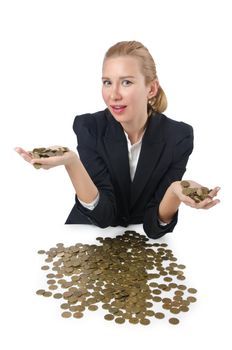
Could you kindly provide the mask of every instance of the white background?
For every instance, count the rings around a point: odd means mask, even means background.
[[[0,27],[1,45],[0,64],[1,168],[1,313],[2,324],[1,348],[6,349],[77,348],[115,349],[129,347],[136,349],[143,347],[160,347],[177,349],[216,348],[231,349],[231,238],[229,202],[231,197],[229,164],[231,160],[231,129],[229,125],[231,117],[231,13],[228,0],[212,1],[147,1],[74,1],[28,0],[14,1],[0,1]],[[120,234],[125,228],[100,229],[86,226],[65,226],[64,222],[74,202],[74,191],[64,168],[38,171],[21,159],[12,149],[17,145],[29,150],[38,146],[63,145],[76,149],[76,139],[71,127],[75,115],[105,109],[101,94],[101,72],[103,56],[109,47],[121,40],[139,40],[148,48],[155,60],[160,83],[167,95],[169,104],[165,114],[171,118],[184,121],[192,125],[195,133],[194,153],[190,157],[185,177],[210,187],[221,186],[220,204],[209,211],[199,211],[181,206],[179,220],[174,232],[166,235],[159,241],[167,242],[180,262],[187,266],[186,275],[189,286],[198,288],[198,301],[187,314],[181,316],[181,323],[174,327],[165,320],[154,320],[150,326],[118,325],[105,321],[101,312],[88,314],[81,320],[61,319],[57,301],[38,297],[34,292],[45,284],[44,275],[40,269],[42,258],[36,254],[38,249],[48,249],[60,241],[66,244],[81,242],[95,243],[95,237]],[[142,228],[140,224],[135,229],[142,234]]]

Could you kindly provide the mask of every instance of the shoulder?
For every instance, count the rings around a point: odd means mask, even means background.
[[[105,110],[94,112],[96,113],[87,113],[79,115],[76,116],[73,123],[73,129],[76,133],[79,130],[87,129],[93,131],[100,127],[103,128],[107,125],[107,111],[105,108]]]
[[[167,141],[171,141],[171,140],[176,143],[186,137],[193,138],[193,127],[190,125],[182,121],[178,121],[170,118],[165,115],[166,114],[159,113],[155,112],[157,113],[152,114],[152,122],[158,124],[160,128],[160,133],[162,134],[162,138],[163,138]]]

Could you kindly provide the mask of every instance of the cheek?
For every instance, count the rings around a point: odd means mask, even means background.
[[[106,89],[102,88],[102,96],[104,101],[106,102],[108,99],[108,95],[105,90]]]

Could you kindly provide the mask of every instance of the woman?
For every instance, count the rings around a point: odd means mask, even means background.
[[[210,193],[211,197],[197,203],[187,196],[183,195],[180,181],[186,169],[186,165],[193,148],[193,131],[191,126],[185,123],[172,120],[163,114],[167,106],[166,96],[159,83],[155,63],[147,48],[137,41],[124,41],[115,44],[106,52],[103,63],[102,95],[107,108],[102,111],[77,116],[74,121],[73,128],[78,140],[78,155],[73,151],[69,151],[62,156],[39,159],[43,169],[47,169],[60,165],[64,165],[69,175],[75,190],[75,204],[67,219],[66,224],[94,224],[102,228],[120,225],[125,227],[131,224],[143,223],[145,233],[152,238],[158,238],[173,230],[177,222],[178,210],[181,202],[194,208],[208,209],[216,205],[220,201],[214,198],[217,194],[219,187],[214,188]],[[37,160],[31,158],[30,154],[21,148],[16,148],[17,152],[27,161],[33,164]],[[201,187],[197,182],[190,181],[191,187]]]

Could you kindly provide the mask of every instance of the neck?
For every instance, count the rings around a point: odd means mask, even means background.
[[[133,144],[139,141],[143,134],[146,128],[148,119],[145,119],[147,120],[140,125],[134,126],[136,125],[130,125],[123,123],[121,123],[122,126],[125,132],[126,132],[131,143],[132,144]]]

